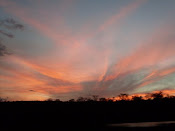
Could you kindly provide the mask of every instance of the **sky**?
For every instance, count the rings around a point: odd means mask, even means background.
[[[175,94],[175,0],[0,0],[0,97],[8,97],[9,100],[45,100],[49,98],[57,98],[61,100],[67,100],[81,96],[86,97],[93,95],[98,95],[101,97],[115,97],[121,93],[136,94],[147,93],[157,91],[165,91],[170,94]]]

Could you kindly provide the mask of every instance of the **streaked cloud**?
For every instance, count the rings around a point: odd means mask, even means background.
[[[174,60],[175,56],[175,43],[174,24],[170,20],[174,21],[171,16],[169,20],[165,15],[161,15],[161,9],[153,2],[146,0],[120,1],[94,1],[94,3],[89,2],[85,5],[77,1],[55,1],[51,4],[48,0],[42,1],[24,1],[0,0],[0,6],[4,15],[9,17],[2,18],[0,21],[0,35],[6,40],[7,44],[0,42],[0,56],[4,56],[0,58],[0,87],[1,95],[10,97],[15,100],[32,100],[36,99],[43,100],[51,97],[65,99],[74,98],[80,96],[85,96],[89,94],[95,94],[106,97],[112,97],[122,93],[127,93],[131,94],[152,92],[156,90],[174,90],[174,85],[173,78],[175,70]],[[162,22],[149,15],[150,9],[157,17],[162,17]],[[9,49],[13,49],[15,53],[12,55],[8,55]],[[139,19],[144,15],[145,21]],[[24,32],[16,32],[16,30],[21,30]],[[135,27],[134,31],[131,26]],[[166,14],[170,13],[166,10]],[[155,12],[159,12],[157,16]],[[86,15],[91,17],[83,17]],[[25,24],[26,31],[23,24]]]
[[[8,51],[6,46],[2,44],[1,43],[0,41],[0,56],[2,56],[10,54]]]

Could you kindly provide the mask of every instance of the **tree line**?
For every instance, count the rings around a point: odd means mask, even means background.
[[[131,95],[131,96],[128,94],[122,93],[117,96],[117,97],[108,98],[102,97],[97,96],[99,95],[93,95],[90,97],[81,97],[81,96],[76,99],[71,99],[66,102],[89,102],[93,101],[106,102],[110,102],[125,101],[138,101],[151,100],[155,100],[170,99],[175,99],[175,96],[163,93],[164,92],[160,91],[158,92],[152,93],[148,93],[143,96],[141,95]],[[50,98],[44,101],[58,101],[62,102],[61,101],[60,99],[54,99]]]
[[[65,102],[91,102],[93,101],[98,102],[96,101],[103,102],[109,102],[126,101],[137,101],[154,100],[171,99],[175,99],[175,96],[163,93],[164,92],[160,91],[158,92],[152,93],[148,93],[143,96],[144,95],[131,95],[123,93],[120,94],[116,97],[109,98],[101,97],[97,96],[99,95],[93,95],[90,97],[81,97],[81,96],[76,99],[71,99]],[[59,99],[57,99],[49,98],[43,101],[52,102],[50,101],[63,102]],[[8,102],[8,98],[9,97],[5,98],[0,97],[0,102]]]

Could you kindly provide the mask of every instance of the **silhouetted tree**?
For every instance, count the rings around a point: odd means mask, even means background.
[[[141,96],[134,95],[133,97],[132,95],[132,100],[135,101],[139,101],[143,100],[143,97]]]
[[[129,94],[121,94],[117,96],[121,99],[119,100],[125,100],[123,101],[129,100],[128,95]]]
[[[175,101],[175,96],[170,96],[167,98],[172,99],[174,99]]]
[[[53,99],[51,98],[49,98],[45,101],[53,101]]]
[[[113,99],[109,98],[108,97],[107,102],[114,102]]]
[[[78,97],[77,102],[84,102],[88,99],[83,97]]]
[[[85,101],[92,102],[90,101],[95,101],[91,98],[85,98]]]
[[[100,101],[106,102],[108,100],[105,98],[99,98],[99,102]]]
[[[147,100],[151,100],[152,98],[152,94],[151,93],[147,93],[145,96],[146,101]]]
[[[97,95],[92,95],[92,100],[94,101],[98,101],[98,97],[100,96]]]
[[[56,100],[54,101],[61,102],[61,100],[57,98],[58,99],[54,99]]]
[[[75,102],[75,99],[71,99],[67,102]]]
[[[162,99],[163,97],[163,92],[161,91],[159,92],[150,94],[152,95],[150,96],[154,99]]]
[[[9,98],[4,98],[0,97],[0,102],[7,102],[7,99]]]

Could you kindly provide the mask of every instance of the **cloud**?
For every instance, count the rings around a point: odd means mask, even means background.
[[[31,10],[27,7],[23,7],[19,4],[13,1],[5,0],[1,0],[0,5],[4,11],[11,14],[20,19],[46,37],[47,37],[54,43],[60,45],[55,47],[56,52],[46,53],[42,57],[38,56],[33,59],[26,56],[13,58],[8,60],[15,63],[11,65],[18,68],[2,68],[4,72],[8,72],[6,76],[0,76],[4,81],[4,85],[11,86],[16,89],[16,93],[18,90],[26,90],[32,92],[45,94],[47,97],[52,95],[56,96],[62,93],[65,95],[76,91],[77,92],[87,94],[87,92],[103,95],[107,97],[111,95],[116,95],[123,92],[130,92],[148,86],[164,77],[174,73],[174,69],[162,70],[156,67],[160,65],[161,62],[175,55],[174,51],[175,49],[173,38],[174,38],[171,34],[172,30],[166,30],[162,29],[156,36],[154,36],[147,41],[142,43],[143,47],[138,47],[135,51],[125,55],[125,57],[121,57],[119,61],[115,60],[115,64],[111,65],[113,58],[109,55],[114,54],[109,42],[105,42],[102,40],[98,41],[94,40],[98,35],[98,39],[101,34],[107,34],[103,37],[110,37],[109,28],[115,26],[120,27],[124,23],[123,21],[141,6],[143,5],[146,0],[138,0],[132,2],[118,10],[114,15],[105,20],[100,21],[97,27],[92,30],[90,29],[87,35],[82,35],[81,32],[76,36],[75,35],[78,31],[70,32],[73,30],[65,30],[61,27],[66,25],[65,18],[63,18],[64,14],[55,17],[54,12],[38,6],[38,14],[34,15],[31,14],[37,10]],[[7,19],[1,20],[0,25],[8,30],[23,30],[25,27],[11,18]],[[0,47],[0,55],[2,56],[6,54],[7,47],[2,44]],[[10,38],[14,35],[0,30],[0,34],[4,35]],[[56,23],[55,27],[50,23]],[[18,85],[24,88],[20,89],[17,85]],[[41,19],[40,16],[46,16]],[[101,46],[105,43],[105,47]],[[99,43],[98,47],[96,43]],[[124,42],[119,44],[125,44]],[[65,9],[66,4],[63,8]],[[114,50],[117,52],[118,49]],[[153,68],[157,70],[152,70]]]
[[[50,97],[58,97],[60,93],[61,94],[69,94],[69,93],[81,91],[82,89],[80,84],[71,82],[60,78],[56,78],[54,77],[54,73],[49,75],[46,74],[48,73],[40,72],[35,66],[28,62],[18,58],[14,58],[17,56],[13,55],[12,56],[8,56],[8,59],[4,59],[6,58],[0,60],[0,71],[1,73],[0,78],[4,81],[1,81],[0,90],[5,96],[6,92],[7,94],[12,91],[19,96],[27,95],[27,98],[23,97],[25,100],[36,99],[41,99],[42,97],[42,100],[46,99]],[[15,96],[13,96],[14,100],[19,100],[19,98]],[[33,94],[30,93],[35,93],[35,97],[33,99]],[[38,93],[38,97],[36,96]]]
[[[13,30],[18,30],[16,29],[23,30],[24,28],[24,26],[16,21],[12,18],[8,18],[0,20],[0,26],[2,26],[6,28],[6,29]]]
[[[14,38],[14,35],[10,33],[8,33],[5,31],[3,31],[7,29],[10,30],[14,30],[18,29],[23,30],[24,28],[25,27],[21,24],[20,24],[13,19],[11,18],[7,18],[5,19],[1,19],[0,22],[0,27],[4,27],[4,30],[1,29],[0,31],[0,35],[1,34],[8,37],[9,38]],[[12,54],[7,50],[7,48],[2,42],[1,40],[0,42],[0,56],[8,55]]]
[[[86,89],[89,85],[92,91],[105,96],[115,96],[121,93],[133,93],[148,92],[160,89],[160,90],[169,88],[170,85],[173,88],[174,83],[172,82],[174,81],[172,77],[175,73],[175,69],[173,64],[174,62],[175,54],[174,50],[175,50],[174,38],[175,34],[173,25],[166,25],[158,30],[156,30],[154,34],[145,42],[141,43],[142,47],[139,47],[131,53],[125,56],[120,58],[116,63],[110,66],[107,61],[104,61],[104,70],[96,82],[91,81],[83,85]],[[161,64],[166,63],[168,64]]]
[[[2,34],[10,38],[13,38],[15,36],[10,33],[8,33],[4,31],[0,30],[0,34]]]
[[[161,62],[162,62],[175,56],[175,51],[174,53],[175,47],[175,43],[174,45],[175,40],[173,39],[175,35],[174,31],[174,27],[173,25],[169,25],[160,29],[158,33],[156,30],[156,33],[145,42],[141,44],[142,46],[137,48],[135,51],[123,58],[116,62],[116,64],[109,68],[104,77],[105,82],[106,81],[109,80],[116,79],[119,75],[129,71],[132,71],[153,66],[157,66],[161,64]]]
[[[119,13],[118,13],[114,15],[103,23],[99,28],[99,31],[103,31],[104,30],[115,23],[115,24],[121,22],[121,20],[125,19],[126,17],[127,16],[128,16],[132,13],[138,8],[146,2],[148,0],[138,0],[134,2],[132,2],[128,5],[125,7],[120,9]]]
[[[108,18],[103,21],[100,21],[99,27],[98,25],[96,29],[95,27],[95,31],[94,29],[89,31],[86,35],[80,37],[84,37],[80,39],[84,39],[82,40],[85,41],[94,37],[101,33],[105,32],[111,27],[114,25],[119,27],[120,27],[122,23],[123,25],[123,21],[127,18],[133,13],[140,7],[146,3],[148,1],[146,0],[135,0],[137,1],[133,1],[127,5],[123,7],[121,7],[119,11],[117,10],[115,14]],[[91,23],[92,19],[91,21],[88,21],[88,22],[84,28],[86,28],[84,29],[90,28],[88,24]]]
[[[36,18],[31,17],[31,12],[24,7],[21,6],[16,3],[17,2],[6,0],[1,0],[0,2],[0,6],[7,12],[15,16],[23,21],[28,24],[32,26],[39,32],[52,40],[54,44],[59,44],[57,45],[64,44],[66,45],[75,42],[75,39],[70,35],[69,34],[70,32],[64,24],[65,22],[63,17],[57,11],[57,17],[53,16],[55,15],[50,15],[51,18],[49,20],[51,19],[55,19],[53,20],[57,22],[55,23],[63,30],[56,30],[52,28],[49,22],[48,19],[42,20],[38,19],[38,17]],[[68,8],[72,3],[72,1],[67,1],[65,4],[64,1],[60,7],[63,10],[60,12],[64,12],[68,5]],[[4,22],[6,22],[11,23],[9,24],[15,23],[16,26],[14,26],[20,28],[22,27],[23,29],[23,26],[16,23],[13,20],[9,19]],[[40,8],[41,12],[37,11],[36,13],[43,14],[44,11],[44,14],[47,14],[51,12],[49,11],[47,13],[45,7],[44,9]]]
[[[1,56],[7,55],[12,54],[8,52],[7,47],[0,42],[0,56]]]

